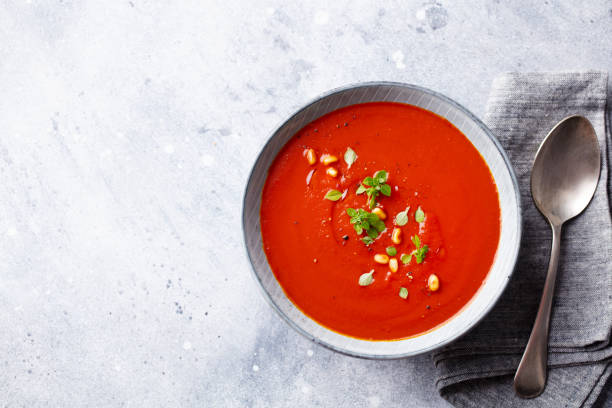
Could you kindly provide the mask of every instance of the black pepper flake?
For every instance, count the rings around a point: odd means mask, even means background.
[[[338,124],[335,125],[337,126],[335,127],[340,128],[340,125]]]
[[[316,128],[315,127],[314,132],[318,132],[318,129]]]
[[[426,309],[430,310],[429,309],[431,308],[430,305],[426,305]]]
[[[346,127],[348,127],[348,122],[345,122],[344,125]]]
[[[349,238],[349,236],[348,235],[344,235],[342,238],[345,240],[348,240]]]

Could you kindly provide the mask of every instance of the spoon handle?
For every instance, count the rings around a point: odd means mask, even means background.
[[[525,398],[535,398],[544,391],[547,376],[548,340],[549,325],[555,286],[560,249],[560,244],[562,228],[560,224],[551,224],[553,235],[551,253],[547,275],[535,322],[524,353],[514,378],[514,389],[518,396]]]

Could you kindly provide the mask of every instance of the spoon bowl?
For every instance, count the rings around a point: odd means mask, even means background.
[[[590,122],[582,116],[571,116],[564,119],[555,126],[544,140],[536,154],[531,177],[531,192],[536,206],[543,215],[552,222],[562,223],[580,214],[586,207],[594,194],[598,181],[600,169],[600,155],[599,144],[594,130]]]
[[[598,183],[601,163],[599,143],[595,132],[589,121],[581,116],[570,116],[558,123],[548,134],[538,149],[531,174],[531,193],[536,206],[551,225],[553,235],[550,262],[536,319],[526,348],[517,370],[514,380],[514,390],[520,396],[526,398],[535,398],[545,390],[547,376],[548,338],[549,324],[559,259],[562,224],[581,213],[587,206],[593,197]]]

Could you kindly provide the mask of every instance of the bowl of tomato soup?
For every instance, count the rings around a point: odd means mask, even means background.
[[[367,358],[397,358],[427,352],[458,338],[480,321],[500,297],[512,273],[518,253],[521,230],[520,198],[515,175],[504,151],[485,125],[467,110],[445,96],[418,86],[396,83],[366,83],[334,90],[314,100],[291,116],[274,131],[255,162],[246,189],[243,207],[243,229],[246,249],[256,280],[270,304],[293,328],[310,339],[339,352]]]

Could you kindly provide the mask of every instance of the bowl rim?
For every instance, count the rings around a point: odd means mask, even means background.
[[[266,301],[289,326],[306,338],[329,349],[342,354],[359,358],[375,360],[394,360],[424,354],[444,346],[469,333],[494,307],[502,296],[516,268],[523,231],[523,208],[519,186],[514,168],[503,147],[485,123],[465,107],[452,99],[440,93],[425,87],[409,83],[390,81],[367,81],[348,84],[328,90],[318,95],[278,123],[269,134],[259,151],[248,174],[243,194],[241,224],[243,239],[243,247],[250,265],[251,274]],[[362,353],[344,349],[324,341],[304,330],[283,312],[265,289],[260,277],[255,270],[255,266],[247,245],[246,216],[246,202],[254,171],[266,148],[279,129],[285,124],[313,105],[334,94],[357,88],[377,87],[375,86],[396,86],[420,91],[442,100],[460,110],[485,133],[500,154],[512,180],[513,192],[517,199],[517,211],[516,215],[517,229],[517,238],[512,249],[512,256],[511,267],[507,276],[495,298],[472,319],[462,331],[418,351],[384,355]],[[379,340],[359,339],[364,341],[379,342]],[[303,314],[309,319],[320,325],[308,315]],[[475,297],[474,295],[464,307],[468,305]],[[444,116],[438,115],[447,120]],[[450,320],[446,320],[442,325]]]

